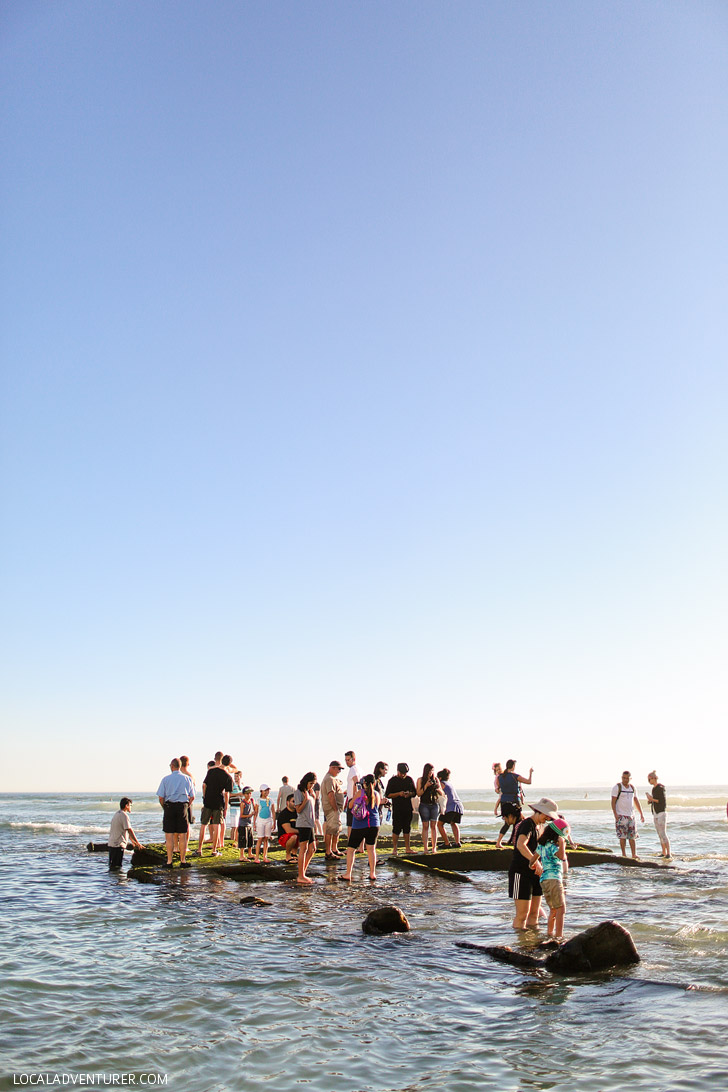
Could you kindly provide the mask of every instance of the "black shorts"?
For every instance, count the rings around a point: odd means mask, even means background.
[[[249,824],[244,826],[240,825],[237,828],[237,844],[239,848],[253,848],[253,832],[252,825]]]
[[[164,804],[163,813],[163,833],[168,833],[187,834],[189,829],[187,813],[187,803],[183,802],[175,803],[169,802]]]
[[[364,842],[368,845],[375,845],[379,831],[379,826],[371,827],[350,830],[348,835],[347,848],[358,849],[360,845]]]
[[[295,827],[298,838],[299,844],[313,842],[315,839],[315,834],[313,828],[301,827]]]
[[[108,848],[109,860],[109,869],[119,869],[123,866],[124,851],[124,847],[110,847]]]
[[[410,834],[412,823],[412,809],[400,814],[393,810],[392,821],[392,833],[398,835],[403,833]]]
[[[524,872],[509,872],[509,897],[516,900],[528,900],[534,897],[542,895],[542,890],[539,878],[533,870],[528,869]]]
[[[459,825],[462,820],[463,813],[456,811],[449,811],[444,813],[440,818],[441,822],[450,824]]]

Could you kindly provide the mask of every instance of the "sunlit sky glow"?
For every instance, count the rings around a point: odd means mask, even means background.
[[[449,765],[459,788],[487,786],[494,759],[536,767],[535,784],[613,783],[624,768],[677,783],[727,782],[726,713],[728,142],[728,9],[724,3],[439,2],[260,4],[158,0],[150,4],[6,0],[2,13],[3,279],[2,790],[154,790],[172,754],[188,753],[199,771],[216,748],[229,749],[251,783],[298,777],[354,747],[366,769],[378,759]]]

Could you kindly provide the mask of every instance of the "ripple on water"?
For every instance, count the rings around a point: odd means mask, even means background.
[[[170,1074],[170,1086],[196,1092],[236,1088],[270,1084],[280,1090],[306,1084],[315,1092],[348,1092],[445,1088],[450,1092],[550,1090],[623,1092],[628,1071],[630,1092],[726,1086],[726,995],[672,988],[671,982],[719,988],[726,978],[726,888],[717,872],[639,871],[608,867],[575,870],[568,879],[568,925],[571,932],[607,917],[618,917],[633,931],[644,962],[626,974],[560,980],[493,963],[482,954],[455,949],[454,940],[512,944],[504,875],[484,874],[472,885],[452,885],[435,878],[383,869],[375,889],[360,880],[353,885],[318,883],[311,892],[289,885],[250,885],[275,905],[258,911],[239,906],[240,885],[175,874],[160,886],[142,885],[108,874],[102,858],[79,856],[78,844],[57,852],[36,842],[23,875],[0,862],[9,898],[5,928],[15,945],[0,947],[0,975],[5,995],[6,1071],[56,1068],[79,1071],[161,1070]],[[374,939],[363,935],[360,922],[373,904],[400,904],[414,925],[414,933]]]

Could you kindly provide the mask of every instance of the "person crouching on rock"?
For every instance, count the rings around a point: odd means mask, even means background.
[[[544,898],[550,910],[547,931],[550,938],[563,938],[566,904],[563,879],[568,869],[565,834],[569,830],[562,827],[563,820],[558,817],[548,821],[538,841],[538,853],[543,870],[540,879]]]
[[[515,901],[515,914],[512,926],[517,929],[532,928],[538,926],[542,892],[540,878],[543,868],[537,852],[538,839],[545,823],[558,817],[557,807],[553,800],[543,798],[534,805],[529,805],[535,813],[519,823],[515,831],[515,843],[512,860],[509,871],[509,897]]]
[[[285,849],[285,860],[288,865],[297,859],[298,836],[295,828],[297,815],[294,806],[294,793],[291,791],[284,802],[283,808],[277,811],[278,844]]]

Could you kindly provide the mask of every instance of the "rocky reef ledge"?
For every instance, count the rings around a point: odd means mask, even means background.
[[[494,843],[481,839],[467,839],[460,848],[443,848],[435,854],[426,854],[421,851],[394,856],[391,851],[391,838],[381,837],[378,843],[380,863],[413,870],[428,871],[456,882],[469,882],[468,873],[487,871],[507,872],[514,852],[508,847],[497,849]],[[278,882],[295,880],[296,864],[286,864],[284,851],[278,848],[269,851],[269,863],[239,862],[237,848],[227,843],[221,856],[213,856],[206,845],[201,857],[188,854],[191,871],[211,876],[242,881],[263,881]],[[655,860],[626,858],[601,847],[582,846],[567,850],[570,868],[607,864],[631,868],[670,868],[667,863]],[[166,859],[165,847],[161,844],[149,844],[142,850],[134,850],[129,877],[154,882]],[[313,875],[328,875],[336,872],[336,864],[325,861],[322,851],[316,854],[310,867]],[[91,852],[105,852],[106,845],[89,843],[87,849]],[[180,866],[175,857],[175,870]]]

